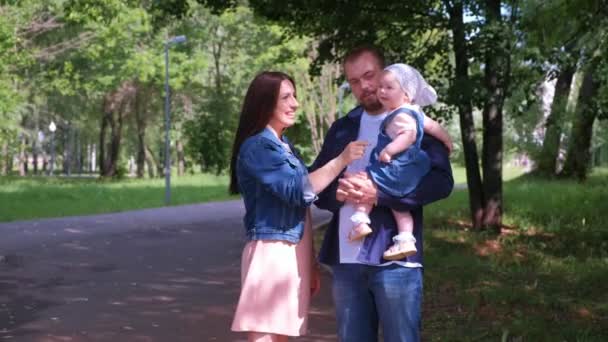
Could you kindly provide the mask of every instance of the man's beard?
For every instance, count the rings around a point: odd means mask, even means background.
[[[382,109],[384,107],[383,106],[380,102],[377,97],[374,97],[374,100],[371,100],[366,102],[362,102],[360,103],[363,108],[368,112],[376,112]]]

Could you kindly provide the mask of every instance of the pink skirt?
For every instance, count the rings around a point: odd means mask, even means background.
[[[310,220],[308,214],[306,222],[303,239],[297,244],[271,240],[257,240],[248,242],[245,246],[242,254],[241,275],[241,292],[234,319],[231,327],[232,331],[245,331],[292,336],[298,336],[306,334],[311,288],[311,281],[310,277],[312,252],[312,241]]]

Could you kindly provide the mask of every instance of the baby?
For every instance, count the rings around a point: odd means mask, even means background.
[[[424,133],[430,134],[444,143],[450,153],[452,149],[452,142],[448,134],[436,121],[425,116],[420,107],[433,104],[438,99],[435,90],[428,84],[417,70],[408,65],[399,63],[386,67],[380,77],[377,93],[379,100],[389,114],[381,124],[377,145],[372,152],[367,172],[379,189],[386,193],[396,197],[402,197],[413,191],[431,167],[428,156],[421,148],[421,142]],[[413,219],[410,213],[392,210],[397,224],[398,234],[393,237],[393,245],[386,250],[383,256],[388,260],[399,260],[416,253],[415,240],[413,233]],[[356,204],[356,213],[350,218],[354,225],[348,237],[354,241],[364,237],[372,232],[369,216],[371,205]],[[359,173],[356,177],[366,177]]]

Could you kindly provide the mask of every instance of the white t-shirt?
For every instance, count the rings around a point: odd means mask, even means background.
[[[381,124],[389,113],[384,113],[376,115],[371,115],[364,111],[361,118],[359,131],[357,140],[363,140],[369,142],[363,157],[350,163],[345,171],[353,173],[365,170],[368,165],[372,150],[376,147],[379,132]],[[339,239],[340,263],[361,263],[357,258],[363,243],[364,239],[356,241],[349,241],[348,236],[353,226],[353,222],[351,221],[351,217],[355,212],[355,207],[347,203],[340,208],[339,217]],[[394,263],[407,267],[423,267],[418,263],[395,261],[379,265],[382,266]]]
[[[361,118],[360,127],[357,140],[363,140],[368,142],[364,155],[361,159],[356,160],[349,164],[346,171],[353,173],[365,170],[369,163],[371,152],[377,144],[378,133],[382,122],[388,113],[376,115],[371,115],[364,111]],[[362,240],[352,242],[348,240],[348,235],[353,225],[351,217],[355,212],[355,207],[347,203],[341,207],[339,215],[339,237],[340,263],[360,263],[357,258],[362,245]]]

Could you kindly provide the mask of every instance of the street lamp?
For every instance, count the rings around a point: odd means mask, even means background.
[[[182,35],[171,38],[164,44],[165,60],[165,168],[165,205],[169,205],[170,201],[170,180],[171,170],[170,147],[169,130],[170,132],[170,100],[169,77],[169,47],[182,43],[186,41],[186,37]]]
[[[48,127],[51,133],[51,160],[50,164],[49,175],[53,175],[54,168],[55,162],[55,155],[54,140],[56,128],[57,128],[53,120],[51,122]]]

